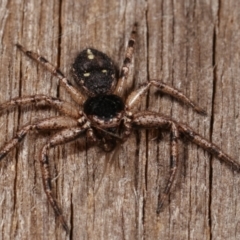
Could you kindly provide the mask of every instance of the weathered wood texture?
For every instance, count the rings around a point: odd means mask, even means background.
[[[68,75],[72,61],[78,52],[89,45],[109,54],[120,67],[122,62],[126,45],[134,22],[139,24],[134,64],[128,84],[130,90],[138,86],[149,78],[161,79],[165,82],[180,89],[208,112],[208,116],[200,116],[191,109],[163,94],[157,94],[154,89],[142,100],[141,109],[147,108],[162,113],[180,121],[187,123],[202,135],[216,143],[239,162],[240,122],[239,118],[240,104],[239,94],[240,90],[240,2],[235,0],[226,1],[212,0],[193,1],[181,0],[170,1],[166,0],[80,1],[16,1],[0,0],[0,69],[1,73],[0,88],[0,103],[4,102],[14,97],[38,93],[56,96],[71,102],[68,94],[60,87],[56,79],[17,50],[14,44],[19,42],[28,49],[37,51],[59,67]],[[57,148],[51,151],[51,170],[53,178],[54,193],[62,207],[64,214],[71,229],[70,235],[66,235],[56,219],[43,191],[39,161],[39,153],[49,134],[30,133],[22,143],[2,161],[0,179],[0,239],[193,239],[240,239],[240,175],[198,147],[185,141],[181,143],[179,156],[181,164],[175,188],[159,217],[156,214],[157,198],[159,191],[163,191],[169,172],[169,134],[162,135],[155,131],[142,131],[133,135],[113,156],[114,163],[107,171],[101,181],[109,156],[96,148],[86,150],[83,139]],[[50,109],[37,109],[33,106],[2,113],[0,117],[0,126],[1,145],[12,137],[17,130],[25,124],[57,113]]]

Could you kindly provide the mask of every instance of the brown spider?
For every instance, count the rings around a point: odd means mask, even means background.
[[[43,57],[27,50],[17,43],[17,47],[29,57],[41,64],[50,72],[58,78],[61,84],[67,91],[79,106],[78,108],[60,99],[54,97],[43,95],[34,95],[11,99],[11,100],[0,105],[0,111],[13,107],[39,103],[55,108],[63,115],[44,119],[22,127],[11,140],[4,145],[0,151],[0,160],[4,158],[18,143],[20,143],[29,131],[34,130],[42,131],[46,130],[57,131],[47,142],[43,147],[41,151],[40,160],[44,190],[48,200],[65,230],[68,232],[69,230],[60,208],[52,194],[51,179],[49,168],[49,161],[48,157],[50,148],[80,138],[85,132],[88,141],[97,145],[105,151],[109,151],[113,149],[117,142],[122,143],[127,140],[133,129],[144,128],[156,128],[169,129],[171,133],[171,152],[170,156],[172,164],[171,169],[171,173],[166,187],[163,194],[158,196],[158,202],[157,213],[159,213],[164,201],[170,193],[175,178],[178,165],[178,142],[180,137],[184,136],[213,155],[231,165],[233,165],[236,170],[240,170],[240,165],[218,147],[201,136],[191,129],[188,125],[180,123],[168,117],[163,116],[157,112],[145,111],[135,113],[133,109],[139,101],[141,96],[146,93],[151,86],[155,87],[159,90],[191,106],[196,112],[204,114],[204,110],[195,105],[190,99],[185,96],[178,90],[165,84],[158,80],[150,80],[133,92],[123,102],[123,97],[124,85],[128,76],[130,64],[132,60],[135,40],[136,30],[137,25],[135,23],[128,45],[124,61],[120,73],[119,80],[116,79],[115,68],[113,62],[108,56],[101,52],[92,48],[88,48],[79,53],[72,67],[74,77],[77,84],[85,95],[83,94],[71,84],[61,71],[56,68]]]

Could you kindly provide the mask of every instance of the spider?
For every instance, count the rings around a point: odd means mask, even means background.
[[[52,74],[58,78],[60,83],[67,91],[78,106],[77,107],[61,99],[41,94],[14,98],[0,105],[0,111],[8,109],[12,107],[30,105],[39,103],[56,109],[60,114],[60,116],[46,118],[24,126],[17,132],[15,136],[2,147],[0,151],[0,160],[4,158],[8,153],[22,141],[29,131],[35,130],[40,131],[51,131],[55,132],[47,141],[41,150],[39,161],[40,161],[44,190],[48,200],[64,229],[68,232],[69,228],[58,204],[52,193],[51,176],[49,169],[49,150],[57,146],[82,137],[85,133],[88,141],[98,146],[107,152],[113,150],[117,143],[121,144],[126,141],[134,129],[150,128],[170,130],[171,135],[170,146],[171,171],[163,194],[159,194],[158,199],[157,213],[159,213],[165,200],[169,195],[173,185],[179,163],[178,156],[178,149],[179,139],[184,136],[191,141],[215,156],[220,159],[233,166],[236,170],[240,170],[240,165],[217,146],[206,139],[197,133],[187,125],[178,122],[157,112],[147,111],[135,112],[134,109],[140,101],[140,99],[152,86],[192,107],[195,111],[201,114],[206,114],[204,110],[198,106],[191,100],[178,90],[158,80],[153,79],[149,80],[124,98],[124,86],[128,77],[133,55],[136,36],[137,24],[134,24],[130,39],[128,43],[124,60],[117,80],[116,73],[116,69],[112,60],[105,54],[93,48],[88,48],[79,53],[72,66],[72,71],[76,84],[79,88],[74,87],[61,71],[55,67],[44,58],[36,53],[27,50],[19,44],[16,44],[17,48],[41,65]]]

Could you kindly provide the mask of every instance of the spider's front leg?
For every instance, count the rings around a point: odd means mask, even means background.
[[[240,171],[240,164],[228,155],[221,150],[218,146],[210,142],[200,135],[194,131],[188,126],[184,124],[179,123],[169,118],[164,117],[157,113],[148,111],[145,111],[132,115],[131,126],[137,128],[155,128],[170,129],[171,133],[171,163],[172,167],[171,168],[171,173],[167,185],[165,189],[164,194],[161,198],[159,198],[158,204],[157,213],[159,213],[163,204],[165,200],[169,194],[173,185],[175,179],[178,163],[177,144],[179,137],[179,133],[185,135],[189,140],[202,148],[212,154],[219,159],[223,161],[229,165],[234,167],[235,170]]]
[[[50,131],[57,130],[69,127],[77,126],[78,122],[77,121],[73,119],[68,117],[64,117],[60,116],[61,117],[54,117],[41,120],[32,124],[27,125],[23,127],[17,132],[15,136],[2,147],[0,151],[0,160],[4,158],[13,148],[23,140],[29,131],[37,130],[38,131]]]
[[[46,145],[43,148],[41,152],[40,161],[42,173],[42,175],[44,190],[51,205],[55,213],[55,214],[60,221],[63,227],[66,231],[66,232],[70,232],[67,224],[63,216],[62,211],[52,193],[51,178],[50,172],[49,169],[49,161],[48,156],[50,148],[72,141],[79,137],[85,130],[86,132],[86,127],[82,126],[84,127],[75,127],[67,129],[65,129],[59,132],[50,138]]]
[[[71,83],[65,76],[62,72],[47,60],[47,59],[40,55],[31,51],[29,51],[19,44],[16,44],[17,48],[23,52],[29,57],[38,63],[45,67],[46,71],[47,70],[59,79],[60,82],[63,86],[68,92],[77,104],[82,105],[82,104],[85,100],[84,96],[82,95],[80,91],[73,87]]]
[[[178,148],[179,134],[178,125],[173,121],[165,117],[160,116],[158,113],[151,112],[147,111],[143,112],[141,112],[133,115],[132,120],[132,127],[143,128],[157,128],[170,129],[171,135],[171,143],[170,164],[171,162],[170,176],[167,182],[167,184],[163,193],[164,194],[159,194],[158,201],[157,213],[160,213],[161,207],[162,209],[163,204],[169,195],[173,185],[176,175],[179,164],[178,155]]]
[[[223,161],[234,168],[234,170],[240,171],[240,164],[227,154],[222,151],[218,146],[213,143],[210,142],[202,136],[195,132],[195,131],[185,124],[178,124],[178,126],[179,132],[186,136],[189,140],[199,146],[213,155],[219,159]]]

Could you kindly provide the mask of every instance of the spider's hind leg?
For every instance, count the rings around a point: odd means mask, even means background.
[[[45,67],[46,71],[47,70],[59,79],[59,80],[62,85],[68,92],[77,104],[82,105],[85,99],[81,92],[79,91],[75,88],[72,85],[62,72],[47,60],[47,59],[40,55],[34,52],[30,51],[29,51],[19,44],[16,44],[17,48],[26,54],[27,56],[35,61]]]
[[[115,90],[114,93],[115,94],[121,97],[124,95],[124,86],[128,77],[130,65],[131,65],[134,51],[134,46],[136,37],[137,23],[135,23],[132,31],[131,34],[130,40],[128,41],[128,45],[126,50],[125,57],[123,63],[123,65],[120,72],[120,76]]]

